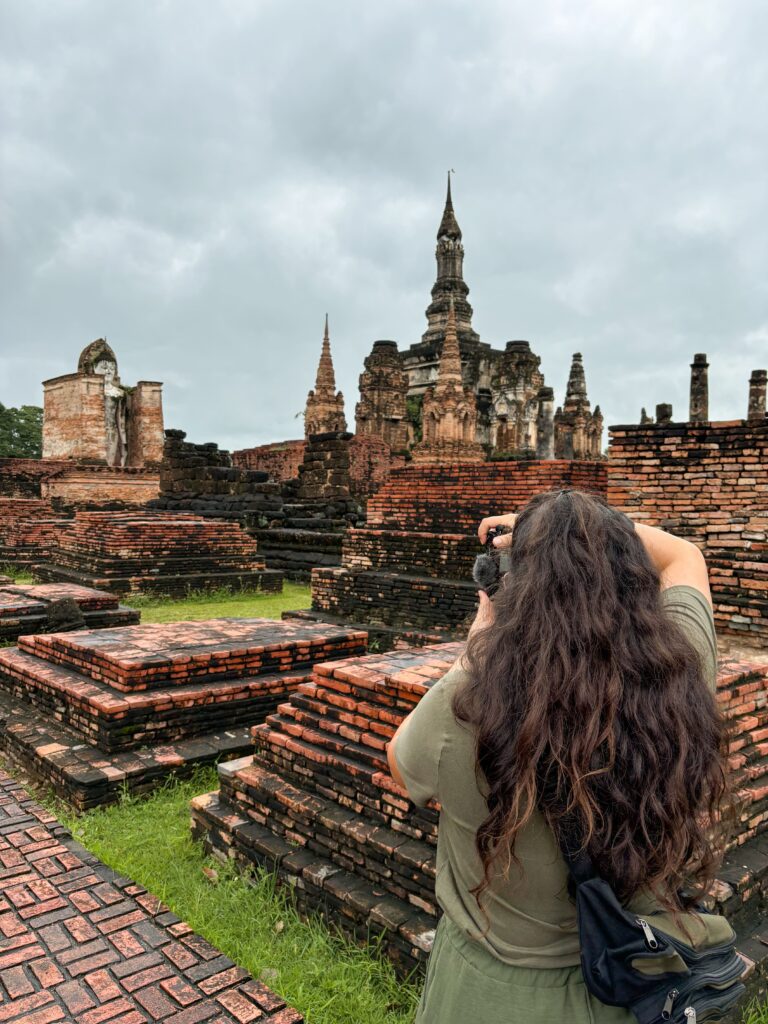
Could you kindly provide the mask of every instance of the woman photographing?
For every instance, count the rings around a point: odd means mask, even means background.
[[[538,495],[518,514],[484,519],[478,533],[484,543],[492,526],[512,529],[493,543],[508,547],[511,568],[492,601],[483,591],[464,655],[449,673],[434,685],[398,730],[387,749],[392,774],[418,806],[437,799],[441,807],[437,854],[436,896],[442,912],[416,1020],[420,1024],[583,1024],[626,1024],[637,1019],[626,1007],[602,1003],[586,988],[581,967],[577,911],[561,844],[586,856],[633,921],[661,921],[665,932],[703,945],[733,940],[728,923],[690,909],[713,879],[724,844],[709,823],[718,821],[726,795],[724,725],[715,702],[716,644],[706,564],[697,547],[657,529],[636,524],[595,497],[572,489]],[[686,1021],[711,1019],[686,1006]],[[669,1015],[658,1020],[678,1020],[674,995]],[[668,972],[670,961],[651,969]]]

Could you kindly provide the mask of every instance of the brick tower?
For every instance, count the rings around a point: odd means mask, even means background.
[[[574,353],[563,408],[558,407],[554,419],[555,445],[555,459],[597,459],[601,457],[603,417],[598,405],[592,413],[587,394],[585,377],[581,353]]]

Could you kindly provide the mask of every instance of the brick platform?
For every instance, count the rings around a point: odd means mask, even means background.
[[[240,589],[245,588],[276,592],[282,589],[281,573],[266,569],[257,556],[257,544],[234,522],[221,522],[186,514],[78,512],[67,530],[62,534],[50,560],[35,566],[35,573],[48,582],[66,581],[122,593],[148,593],[182,596],[189,591],[221,588]]]
[[[220,792],[197,797],[192,804],[194,832],[216,856],[234,858],[241,866],[266,865],[291,885],[303,910],[319,909],[355,938],[381,933],[384,948],[404,971],[423,964],[430,950],[436,921],[433,886],[438,807],[415,809],[387,772],[385,747],[400,721],[453,662],[461,646],[448,644],[342,661],[316,667],[311,681],[304,684],[254,731],[255,755],[220,767]],[[727,913],[739,932],[741,949],[753,960],[766,960],[768,950],[764,916],[768,897],[768,660],[740,662],[725,658],[720,665],[718,696],[733,727],[732,759],[740,775],[740,826],[712,902]]]
[[[136,624],[140,621],[140,611],[119,604],[116,596],[105,592],[68,584],[16,585],[0,581],[0,640],[15,640],[20,636],[46,628],[51,603],[69,597],[79,606],[88,629],[95,629]]]
[[[4,772],[0,772],[0,984],[0,1019],[9,1024],[106,1024],[150,1024],[159,1020],[171,1024],[250,1024],[301,1024],[303,1017],[282,999],[209,944],[145,889],[111,870],[72,840],[64,828]]]
[[[349,621],[368,625],[372,637],[385,648],[399,646],[406,637],[410,643],[431,643],[438,634],[448,638],[460,636],[476,607],[476,588],[472,581],[472,567],[479,548],[475,531],[483,516],[517,510],[535,494],[559,486],[573,486],[604,494],[606,470],[601,462],[549,461],[413,466],[393,472],[388,483],[369,501],[365,527],[349,530],[344,538],[341,568],[317,568],[312,573],[312,616],[318,621]]]
[[[21,637],[17,647],[0,650],[0,741],[10,757],[79,808],[114,800],[123,785],[136,792],[150,787],[162,775],[188,773],[197,765],[250,750],[247,727],[262,720],[301,683],[309,680],[313,664],[364,652],[366,634],[342,628],[256,619],[223,619],[197,623],[180,623]]]

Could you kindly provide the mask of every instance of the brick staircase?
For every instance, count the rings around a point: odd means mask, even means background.
[[[243,868],[264,865],[292,886],[299,906],[306,911],[319,910],[354,938],[380,936],[384,950],[404,972],[424,964],[431,946],[436,920],[434,891],[437,808],[415,809],[387,772],[385,746],[400,721],[453,662],[461,645],[443,644],[317,665],[311,680],[303,684],[253,731],[255,754],[219,767],[220,791],[199,796],[192,803],[193,833],[219,858],[234,858]],[[718,697],[732,725],[732,762],[739,775],[739,827],[712,894],[712,905],[726,913],[739,931],[741,950],[764,968],[768,962],[768,932],[764,916],[768,894],[768,701],[766,690],[768,660],[740,661],[727,657],[720,665]],[[764,984],[764,972],[755,972],[755,987]]]

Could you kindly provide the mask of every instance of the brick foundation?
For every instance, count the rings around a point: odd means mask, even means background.
[[[708,562],[718,630],[758,645],[768,642],[768,421],[752,422],[646,424],[611,427],[607,500],[636,519],[661,527],[700,545]]]
[[[283,580],[279,573],[264,568],[264,563],[257,558],[257,544],[234,522],[217,522],[187,514],[78,512],[67,530],[62,533],[50,560],[35,566],[35,573],[48,582],[67,581],[120,593],[150,593],[182,596],[190,590],[248,588],[280,592]]]
[[[476,537],[477,524],[485,515],[517,510],[535,494],[559,486],[572,486],[603,494],[607,485],[605,463],[537,461],[475,464],[412,466],[393,472],[389,481],[368,503],[365,527],[350,530],[345,536],[341,568],[316,568],[312,575],[312,613],[318,617],[365,624],[383,646],[396,646],[407,636],[410,642],[430,642],[443,636],[460,635],[476,606],[476,589],[471,576],[473,561],[479,550]]]
[[[9,756],[80,809],[116,799],[122,786],[141,792],[169,773],[186,774],[196,765],[249,750],[247,726],[261,721],[300,684],[309,681],[313,664],[364,652],[365,634],[347,629],[255,619],[220,620],[141,626],[20,637],[18,646],[0,650],[0,741]]]
[[[232,452],[233,465],[239,468],[264,472],[270,480],[280,483],[295,479],[304,456],[306,445],[306,440],[289,440]]]

